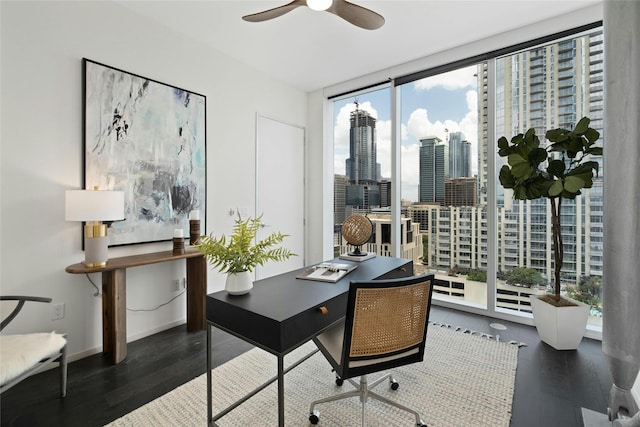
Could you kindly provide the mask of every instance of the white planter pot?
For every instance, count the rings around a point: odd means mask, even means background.
[[[228,273],[225,285],[225,289],[229,294],[234,295],[242,295],[248,293],[252,289],[253,285],[251,273],[247,271],[243,272],[237,273]]]
[[[541,300],[536,296],[532,295],[530,299],[535,324],[541,340],[557,350],[573,350],[577,349],[585,332],[590,308],[588,305],[578,301],[570,300],[577,305],[566,307],[556,307]]]

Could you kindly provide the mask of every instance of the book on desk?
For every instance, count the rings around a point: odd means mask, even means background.
[[[357,268],[357,265],[345,263],[329,262],[323,262],[306,269],[297,276],[298,279],[312,280],[330,282],[336,282],[352,271]]]

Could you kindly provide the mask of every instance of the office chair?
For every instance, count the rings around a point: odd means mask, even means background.
[[[396,390],[400,384],[388,373],[369,384],[366,375],[423,360],[426,335],[432,292],[433,274],[398,279],[351,282],[348,297],[347,313],[344,319],[313,339],[336,373],[336,384],[340,386],[345,379],[354,386],[355,390],[315,401],[311,404],[309,420],[312,424],[318,424],[320,413],[314,407],[319,404],[352,397],[359,397],[362,404],[362,427],[365,421],[365,403],[369,397],[413,414],[418,427],[427,427],[418,412],[384,397],[371,390],[388,378],[391,389]],[[360,376],[359,383],[350,378]]]
[[[66,336],[52,332],[50,333],[33,333],[18,335],[0,335],[0,394],[17,384],[24,379],[32,375],[50,363],[56,361],[60,361],[60,378],[61,396],[66,397],[67,370],[66,347]],[[1,332],[18,314],[26,302],[39,302],[50,303],[52,299],[48,298],[25,296],[0,296],[0,303],[3,319],[0,323]]]

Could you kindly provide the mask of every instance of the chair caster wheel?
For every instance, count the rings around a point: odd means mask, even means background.
[[[393,390],[397,390],[399,387],[399,383],[396,381],[392,381],[390,386],[391,386],[392,391]]]
[[[336,377],[335,382],[337,386],[342,386],[344,382],[344,380],[342,378]]]
[[[319,411],[316,410],[312,412],[309,417],[309,422],[313,425],[317,425],[319,421]]]

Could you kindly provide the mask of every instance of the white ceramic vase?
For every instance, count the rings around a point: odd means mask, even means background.
[[[252,277],[250,271],[243,271],[245,272],[233,273],[228,273],[225,286],[225,290],[232,295],[242,295],[248,293],[252,289],[253,285]]]
[[[537,330],[541,340],[557,350],[573,350],[577,349],[581,341],[585,331],[590,307],[582,302],[571,300],[577,306],[565,307],[556,307],[541,300],[533,294],[530,299],[535,323]]]

